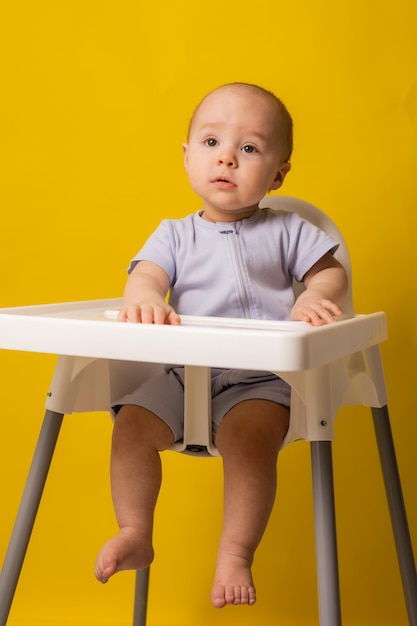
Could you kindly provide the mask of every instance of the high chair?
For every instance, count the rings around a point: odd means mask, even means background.
[[[417,626],[417,577],[387,408],[387,398],[379,345],[386,337],[385,314],[354,315],[350,280],[349,292],[343,305],[344,319],[316,329],[304,323],[183,317],[181,327],[150,325],[119,324],[111,319],[122,305],[121,299],[0,310],[0,348],[17,349],[60,354],[47,399],[45,417],[0,578],[0,626],[6,623],[64,414],[108,409],[112,401],[135,388],[143,380],[162,369],[164,362],[178,362],[178,354],[185,365],[185,414],[184,441],[172,445],[173,450],[199,456],[218,455],[211,436],[210,367],[234,367],[275,371],[292,386],[290,428],[285,443],[301,439],[309,441],[311,446],[320,626],[342,626],[340,601],[333,483],[332,455],[333,425],[339,407],[354,404],[363,404],[371,408],[397,551],[410,626]],[[348,251],[342,236],[332,221],[320,210],[301,200],[279,196],[268,196],[261,204],[277,210],[295,211],[327,232],[341,244],[335,255],[351,277]],[[149,570],[137,572],[133,626],[145,626]],[[303,286],[294,284],[297,293]]]

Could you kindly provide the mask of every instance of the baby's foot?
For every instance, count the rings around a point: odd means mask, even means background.
[[[143,569],[149,566],[153,559],[154,554],[151,542],[148,538],[144,538],[142,533],[132,527],[125,527],[120,529],[119,534],[107,542],[100,551],[97,558],[95,566],[95,574],[97,579],[102,583],[106,583],[111,576],[119,571],[133,569],[131,570]]]
[[[221,608],[228,604],[232,604],[236,605],[243,604],[253,605],[256,601],[256,591],[254,586],[249,562],[245,559],[241,557],[230,555],[218,559],[217,567],[211,595],[212,604],[217,608]]]

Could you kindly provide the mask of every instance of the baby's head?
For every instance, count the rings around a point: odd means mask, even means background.
[[[220,87],[209,93],[197,107],[190,124],[187,143],[183,145],[185,167],[192,188],[203,201],[203,218],[215,222],[240,220],[250,216],[256,211],[262,198],[270,191],[280,188],[291,166],[289,160],[292,149],[292,120],[282,102],[271,93],[254,85],[243,83],[232,83]]]
[[[284,162],[289,162],[293,148],[293,121],[283,102],[271,92],[254,84],[237,82],[223,85],[208,93],[197,106],[189,124],[188,139],[192,132],[194,123],[200,116],[205,115],[208,108],[217,105],[227,107],[230,96],[234,96],[252,110],[257,112],[267,123],[270,134],[276,137],[277,146],[279,146],[280,160]]]

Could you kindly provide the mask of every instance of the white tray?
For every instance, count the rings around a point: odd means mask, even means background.
[[[335,323],[316,328],[301,322],[283,322],[204,317],[182,316],[181,326],[118,323],[115,318],[116,312],[122,307],[122,299],[112,299],[0,309],[0,348],[4,349],[65,355],[160,363],[178,363],[190,365],[288,372],[316,368],[381,342],[387,338],[386,316],[382,312],[339,319]]]

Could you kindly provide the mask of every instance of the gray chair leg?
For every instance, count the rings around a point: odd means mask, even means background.
[[[387,497],[399,563],[409,622],[410,626],[417,626],[417,578],[412,546],[403,497],[395,451],[387,406],[380,408],[372,408],[373,419]]]
[[[133,626],[146,626],[147,606],[149,582],[150,568],[148,568],[141,570],[137,570],[136,574],[135,593],[135,598],[134,613]]]
[[[315,525],[317,572],[320,622],[320,626],[341,626],[341,614],[339,580],[334,495],[332,453],[331,441],[310,441],[311,450]]]
[[[30,538],[54,451],[64,415],[47,410],[44,419],[20,505],[0,576],[0,626],[5,626],[7,621]]]

